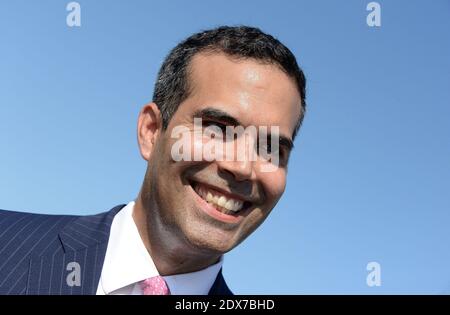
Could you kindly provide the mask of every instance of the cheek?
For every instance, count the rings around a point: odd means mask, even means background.
[[[199,132],[195,132],[195,130],[191,130],[184,126],[183,125],[180,132],[172,131],[172,135],[166,141],[167,145],[164,147],[166,156],[170,158],[172,163],[177,162],[184,162],[201,161],[202,157],[203,147],[206,141],[203,136]]]
[[[260,182],[262,183],[267,198],[267,202],[272,204],[277,202],[281,197],[284,192],[286,184],[286,173],[284,169],[278,169],[277,171],[268,173],[263,173],[260,178]]]

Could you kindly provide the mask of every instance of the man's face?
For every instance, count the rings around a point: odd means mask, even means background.
[[[182,126],[194,134],[194,118],[202,118],[203,128],[210,126],[217,126],[222,129],[227,125],[239,123],[245,128],[266,126],[268,131],[273,127],[279,127],[279,135],[289,142],[300,114],[300,96],[293,80],[277,67],[273,65],[262,64],[254,60],[235,60],[223,54],[196,54],[191,61],[189,79],[192,90],[189,96],[179,107],[171,119],[167,129],[159,135],[149,159],[149,167],[144,185],[151,185],[151,197],[154,201],[156,221],[159,227],[186,241],[190,247],[203,252],[225,253],[240,243],[262,223],[274,207],[284,191],[286,182],[286,169],[290,148],[280,143],[280,165],[268,172],[263,170],[264,164],[271,163],[259,158],[255,159],[211,161],[174,161],[171,152],[174,144],[178,139],[172,137],[173,128]],[[236,146],[242,139],[237,138],[232,140]],[[193,141],[191,150],[199,144]],[[207,141],[202,137],[201,142]]]

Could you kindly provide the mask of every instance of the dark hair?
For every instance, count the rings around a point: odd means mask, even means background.
[[[294,139],[301,125],[306,108],[305,95],[306,79],[295,58],[291,51],[279,41],[270,35],[264,33],[258,28],[243,26],[232,27],[223,26],[217,28],[200,32],[192,35],[173,48],[164,61],[159,71],[157,80],[154,89],[153,100],[157,105],[162,115],[163,129],[167,128],[170,120],[180,104],[189,96],[190,87],[188,82],[189,64],[194,55],[201,52],[221,52],[233,57],[245,59],[249,58],[276,65],[290,77],[295,80],[301,99],[301,113],[293,134]]]

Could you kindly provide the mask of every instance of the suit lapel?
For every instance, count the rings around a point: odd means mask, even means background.
[[[209,295],[233,295],[233,294],[228,287],[223,277],[222,273],[222,269],[220,269],[215,281],[212,286],[208,294]]]
[[[85,216],[76,218],[64,227],[60,233],[59,238],[49,245],[48,249],[45,254],[31,259],[29,276],[27,290],[27,294],[59,294],[63,295],[76,294],[95,294],[96,292],[106,252],[112,220],[117,212],[125,206],[121,205],[110,210],[109,212],[92,216]]]

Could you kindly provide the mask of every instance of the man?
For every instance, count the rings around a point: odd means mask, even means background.
[[[292,53],[279,41],[255,28],[245,27],[221,27],[193,35],[176,46],[166,58],[159,72],[154,91],[153,102],[144,106],[139,114],[137,132],[140,153],[148,164],[142,187],[135,201],[114,208],[106,213],[90,216],[53,216],[4,211],[0,212],[0,294],[232,294],[222,276],[223,255],[235,247],[254,231],[267,217],[285,190],[288,157],[305,112],[305,79]],[[212,158],[193,152],[211,142],[225,144],[232,148],[230,158],[217,158],[219,150],[215,150]],[[247,128],[254,127],[258,134],[235,134],[224,141],[217,136],[219,131],[240,126]],[[180,158],[176,149],[185,135],[194,140],[182,148],[191,158]],[[259,149],[256,158],[252,158],[249,149],[263,145],[271,158],[265,158]],[[261,130],[272,130],[279,141],[267,141],[268,133],[260,137]],[[244,159],[235,158],[244,151]],[[255,145],[241,146],[250,142]]]

